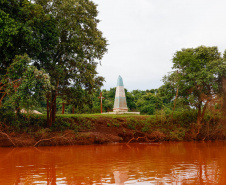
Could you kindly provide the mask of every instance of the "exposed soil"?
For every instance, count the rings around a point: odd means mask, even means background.
[[[166,132],[170,133],[174,133],[170,135],[162,132],[157,128],[152,127],[151,129],[142,132],[142,128],[146,128],[144,124],[142,124],[142,120],[144,121],[145,117],[137,117],[135,121],[136,122],[135,127],[131,128],[131,124],[133,127],[133,120],[129,122],[126,118],[121,117],[117,118],[102,117],[94,118],[87,118],[80,120],[74,120],[70,119],[71,124],[77,125],[79,129],[77,130],[68,129],[64,129],[64,131],[53,131],[47,128],[39,130],[35,132],[29,132],[17,133],[13,132],[9,133],[0,131],[0,147],[12,147],[35,146],[45,146],[68,145],[81,145],[96,144],[115,143],[120,142],[124,143],[137,142],[153,142],[173,140],[178,140],[174,138],[176,133],[179,137],[180,135],[177,130],[173,132],[170,130]],[[188,130],[182,140],[191,140],[195,139],[192,133],[192,129]],[[212,135],[213,139],[225,139],[225,135],[221,138],[216,138],[221,134],[217,133],[218,134]],[[202,139],[207,137],[199,136]]]
[[[131,142],[154,142],[162,140],[164,138],[164,134],[156,132],[154,132],[151,134],[145,133],[135,129],[135,130],[127,128],[125,123],[126,119],[121,118],[117,119],[117,125],[109,124],[109,118],[101,117],[97,119],[93,124],[91,129],[82,129],[77,132],[73,130],[68,130],[53,132],[49,130],[51,129],[46,128],[41,131],[33,133],[13,133],[15,132],[10,133],[0,132],[0,147],[7,147],[38,146],[45,146],[68,145],[79,145],[98,144],[111,143],[122,142],[126,143]]]

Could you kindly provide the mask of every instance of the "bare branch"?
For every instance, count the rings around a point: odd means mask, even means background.
[[[133,140],[137,140],[137,141],[142,138],[147,140],[145,141],[149,141],[148,140],[146,136],[142,137],[140,137],[134,138],[134,137],[126,143],[128,144]]]
[[[0,130],[0,134],[1,134],[7,137],[10,142],[15,146],[17,146],[15,144],[9,136],[9,135],[1,131]]]
[[[47,141],[57,138],[63,138],[68,134],[66,134],[62,136],[57,136],[50,138],[46,139],[42,139],[36,142],[33,146],[36,147],[39,143],[43,141]]]

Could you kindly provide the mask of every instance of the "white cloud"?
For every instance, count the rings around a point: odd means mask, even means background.
[[[99,15],[98,17],[101,21],[98,27],[109,42],[108,51],[103,58],[102,65],[98,67],[99,74],[105,77],[106,81],[103,88],[108,89],[116,85],[118,75],[122,76],[125,86],[128,90],[139,89],[143,90],[148,89],[157,88],[162,84],[161,79],[165,75],[171,70],[172,64],[171,60],[174,53],[182,48],[195,47],[202,45],[211,46],[218,46],[222,53],[226,47],[225,45],[226,41],[225,32],[226,34],[226,1],[218,0],[128,0],[93,0],[98,6]]]

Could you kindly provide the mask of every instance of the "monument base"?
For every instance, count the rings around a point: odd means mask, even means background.
[[[113,112],[128,112],[128,108],[113,108]]]
[[[120,111],[116,111],[112,112],[105,112],[100,114],[138,114],[139,116],[140,112],[134,112]]]

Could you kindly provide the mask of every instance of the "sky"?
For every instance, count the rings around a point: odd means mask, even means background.
[[[217,46],[222,54],[226,48],[226,0],[92,0],[98,5],[97,9],[99,12],[98,18],[101,22],[98,25],[98,29],[102,31],[103,35],[108,40],[108,51],[104,56],[97,68],[98,74],[106,78],[102,89],[109,89],[117,86],[117,79],[120,74],[123,79],[124,87],[130,91],[138,89],[142,90],[158,88],[163,84],[162,80],[163,76],[168,74],[172,69],[172,59],[175,52],[185,48],[194,48],[201,45],[208,46]]]

